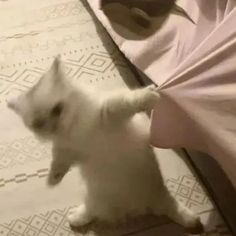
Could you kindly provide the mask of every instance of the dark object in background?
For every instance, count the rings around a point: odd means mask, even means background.
[[[208,192],[221,214],[228,226],[232,234],[232,235],[236,235],[236,191],[232,184],[224,172],[215,159],[210,156],[206,154],[195,151],[189,150],[185,150],[185,152],[188,157],[197,174],[200,178],[204,184]]]
[[[180,7],[176,4],[176,0],[100,0],[100,8],[102,9],[106,7],[106,5],[114,3],[118,3],[130,9],[130,12],[136,22],[140,25],[144,27],[149,27],[151,23],[151,18],[153,17],[157,17],[165,15],[168,15],[172,13],[180,15],[186,18],[192,22],[193,24],[194,22],[193,21],[185,11],[184,9]]]

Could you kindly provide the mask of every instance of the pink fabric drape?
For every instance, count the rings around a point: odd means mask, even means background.
[[[183,7],[196,23],[195,25],[179,16],[171,15],[160,30],[145,39],[134,39],[132,32],[127,33],[127,29],[120,27],[129,37],[125,37],[115,30],[114,25],[97,7],[98,0],[88,0],[96,15],[107,29],[124,54],[141,70],[160,86],[161,99],[152,116],[151,139],[153,145],[164,148],[185,147],[200,150],[213,156],[223,168],[236,187],[236,7],[236,0],[181,0],[177,3]]]
[[[232,12],[227,15],[207,37],[173,72],[160,87],[160,91],[163,97],[160,107],[156,109],[153,115],[152,130],[152,143],[157,146],[162,147],[170,147],[179,146],[197,149],[208,153],[216,158],[218,162],[226,172],[236,187],[236,32],[235,28],[236,24],[236,8]]]

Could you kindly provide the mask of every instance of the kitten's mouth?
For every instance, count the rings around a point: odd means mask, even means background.
[[[53,135],[49,133],[45,132],[41,131],[43,132],[34,132],[34,133],[38,140],[39,139],[41,141],[48,141],[52,139]]]
[[[29,128],[36,134],[36,136],[40,138],[41,139],[49,139],[53,138],[53,136],[57,134],[60,128],[60,117],[56,118],[58,119],[54,119],[51,121],[47,122],[47,120],[43,119],[38,119],[32,122],[32,123]]]
[[[46,124],[45,120],[41,119],[38,119],[34,120],[32,124],[32,128],[36,131],[41,130],[45,127]]]
[[[37,129],[33,128],[32,130],[35,134],[40,140],[48,140],[52,139],[56,132],[57,132],[57,128],[55,127],[44,127],[40,129]]]

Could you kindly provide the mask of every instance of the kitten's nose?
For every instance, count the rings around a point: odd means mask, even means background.
[[[41,119],[37,119],[35,120],[34,120],[32,125],[34,129],[39,129],[43,128],[45,124],[45,120]]]

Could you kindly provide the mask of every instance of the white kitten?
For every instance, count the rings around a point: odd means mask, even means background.
[[[74,226],[82,226],[96,219],[113,222],[124,219],[128,216],[142,215],[150,212],[156,215],[165,214],[178,223],[192,230],[198,231],[202,228],[199,218],[178,203],[170,194],[164,185],[153,149],[149,144],[149,120],[143,112],[152,109],[159,100],[159,94],[151,87],[129,91],[123,91],[107,94],[99,94],[88,87],[82,85],[76,90],[65,78],[59,57],[57,57],[49,71],[41,79],[38,84],[25,94],[20,96],[17,100],[9,102],[9,106],[21,116],[26,126],[40,137],[52,140],[53,144],[53,158],[48,179],[48,185],[55,185],[59,183],[72,165],[78,165],[86,185],[86,196],[83,204],[71,211],[68,216],[70,224]]]

